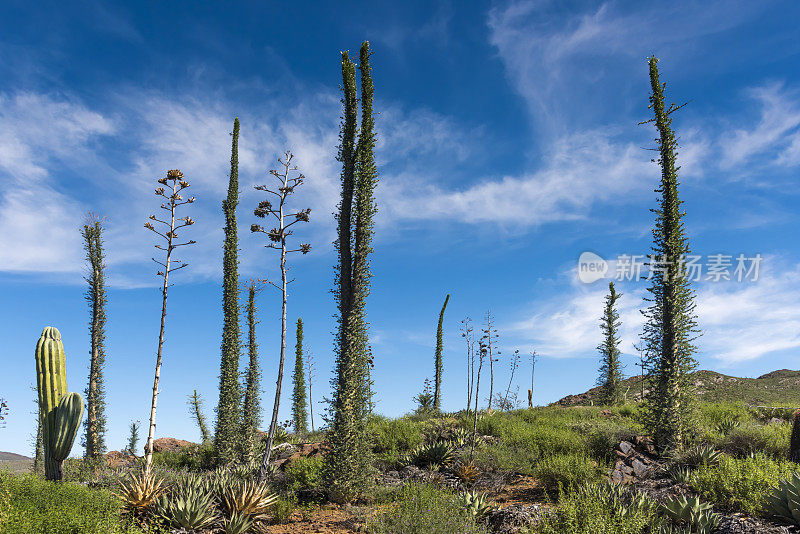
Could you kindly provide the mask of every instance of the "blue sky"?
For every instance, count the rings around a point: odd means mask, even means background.
[[[431,376],[437,315],[445,294],[452,294],[445,321],[444,409],[455,410],[465,405],[465,355],[458,322],[468,315],[479,325],[488,308],[496,317],[503,354],[495,383],[508,385],[508,353],[538,351],[535,402],[546,403],[593,386],[597,368],[598,323],[607,283],[583,284],[576,275],[577,258],[587,250],[609,259],[648,252],[659,170],[652,159],[654,127],[636,123],[649,118],[647,56],[657,54],[670,101],[691,102],[675,115],[687,232],[696,255],[762,256],[758,281],[697,282],[699,366],[739,376],[756,376],[776,368],[800,368],[800,251],[797,242],[800,154],[800,41],[796,25],[800,8],[795,2],[674,2],[660,6],[640,2],[372,2],[359,4],[215,3],[52,3],[35,8],[14,0],[0,6],[0,280],[3,377],[0,390],[11,411],[0,436],[0,450],[29,454],[34,422],[34,346],[44,325],[61,329],[67,353],[70,390],[85,389],[89,351],[84,254],[78,229],[87,210],[104,214],[109,292],[106,375],[110,449],[123,448],[130,420],[147,422],[161,302],[152,257],[153,235],[141,226],[158,205],[151,189],[168,168],[182,169],[198,201],[186,211],[198,222],[186,232],[199,243],[183,254],[190,267],[178,272],[170,296],[156,435],[198,440],[198,433],[188,416],[184,398],[195,388],[204,395],[210,419],[216,402],[221,322],[222,199],[225,195],[233,117],[241,118],[240,212],[241,278],[277,276],[278,256],[248,231],[259,196],[252,186],[266,181],[278,153],[290,148],[308,180],[294,198],[298,207],[312,207],[312,220],[297,235],[314,246],[311,254],[291,260],[295,278],[289,302],[290,323],[303,316],[307,343],[317,362],[314,380],[315,420],[319,426],[331,376],[333,217],[338,195],[339,52],[372,41],[380,174],[372,292],[369,303],[378,411],[394,417],[410,410],[425,378]],[[262,405],[271,409],[279,344],[280,295],[270,287],[259,295],[259,342],[264,372]],[[632,374],[646,281],[622,281],[623,359]],[[525,358],[515,382],[524,398],[531,366]],[[289,418],[287,394],[280,419]]]

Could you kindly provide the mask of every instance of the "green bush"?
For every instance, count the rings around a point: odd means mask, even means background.
[[[321,474],[323,461],[321,457],[301,457],[296,459],[286,466],[285,473],[287,480],[288,488],[293,491],[307,490],[316,489],[319,485]]]
[[[378,454],[391,453],[397,454],[411,450],[422,444],[423,439],[422,432],[422,425],[407,418],[392,419],[376,416],[370,419],[368,428],[373,441],[373,451]]]
[[[482,534],[488,532],[484,526],[479,524],[471,514],[459,504],[455,496],[433,485],[425,484],[410,484],[405,486],[397,494],[396,507],[392,507],[387,513],[369,522],[368,531],[374,534],[427,534],[431,533],[442,534]]]
[[[754,514],[763,510],[765,503],[765,498],[769,493],[771,487],[777,485],[780,480],[788,477],[797,470],[797,465],[788,461],[777,461],[761,454],[742,459],[722,456],[717,466],[704,466],[699,468],[691,478],[691,485],[706,499],[738,511]]]
[[[282,524],[288,523],[292,515],[297,509],[297,500],[293,497],[283,497],[278,499],[274,504],[272,508],[273,520],[275,523]]]
[[[722,438],[716,444],[717,448],[733,456],[740,457],[745,457],[751,453],[764,454],[778,460],[788,458],[789,443],[791,431],[791,426],[787,424],[769,424],[765,425],[755,424],[749,424],[738,427]]]
[[[179,451],[170,451],[154,452],[153,457],[153,464],[162,466],[173,469],[184,469],[192,471],[211,470],[216,466],[216,458],[212,442],[208,442],[204,444],[193,444],[183,448]]]
[[[558,490],[559,487],[566,489],[576,486],[584,482],[596,481],[600,479],[602,471],[597,462],[582,454],[568,453],[570,454],[558,454],[541,460],[535,468],[534,475],[548,491]]]
[[[107,490],[99,490],[71,482],[56,483],[43,480],[32,474],[14,476],[6,472],[0,472],[0,530],[5,534],[29,534],[36,533],[59,534],[131,534],[143,532],[139,529],[126,524],[121,515],[119,499]]]
[[[575,492],[559,492],[559,507],[555,513],[544,518],[537,531],[541,534],[643,534],[651,532],[658,532],[659,521],[655,507],[626,505],[614,499],[603,498],[602,492],[592,490],[597,488],[591,485],[582,485]]]

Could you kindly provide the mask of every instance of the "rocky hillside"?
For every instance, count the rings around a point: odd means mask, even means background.
[[[0,470],[7,469],[14,473],[20,473],[29,471],[32,465],[33,461],[32,459],[22,455],[8,452],[0,452]]]
[[[712,371],[703,370],[692,373],[692,380],[699,399],[706,402],[742,402],[749,405],[762,405],[786,407],[800,407],[800,371],[783,369],[774,371],[756,378],[743,378],[730,376]],[[563,406],[588,405],[595,401],[599,393],[599,388],[595,387],[583,393],[564,397],[555,403]],[[627,391],[627,400],[638,401],[641,397],[641,379],[637,376],[623,380],[623,391]]]

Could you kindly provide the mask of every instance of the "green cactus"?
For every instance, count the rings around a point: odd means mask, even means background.
[[[36,348],[37,387],[39,396],[40,414],[42,421],[45,464],[45,475],[48,480],[61,480],[63,476],[62,463],[68,456],[80,425],[83,413],[83,401],[78,393],[67,393],[65,361],[65,353],[59,331],[53,327],[46,327],[43,331]]]

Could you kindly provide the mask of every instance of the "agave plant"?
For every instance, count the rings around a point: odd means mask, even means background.
[[[710,504],[701,502],[699,497],[695,496],[688,499],[684,496],[679,497],[668,500],[660,507],[662,513],[677,522],[686,522],[696,534],[711,534],[714,528],[719,524],[720,518],[719,514],[714,513]]]
[[[247,462],[237,463],[231,470],[231,475],[234,479],[241,480],[246,480],[251,479],[260,466],[259,462],[254,459]]]
[[[496,508],[494,504],[487,500],[485,494],[479,494],[473,491],[461,492],[457,497],[459,505],[465,509],[468,513],[477,519],[481,519]]]
[[[430,445],[424,446],[419,450],[414,463],[419,465],[430,466],[430,465],[445,466],[453,462],[455,450],[450,444],[444,442],[440,442]]]
[[[772,488],[772,492],[766,497],[766,507],[769,512],[793,524],[800,526],[800,474],[796,473],[791,478],[781,481],[777,486]]]
[[[222,522],[222,529],[225,534],[247,534],[255,522],[250,516],[234,511],[228,518],[224,518]]]
[[[715,429],[722,434],[726,436],[735,429],[739,427],[740,423],[738,420],[731,417],[727,417],[719,422],[715,425]]]
[[[222,507],[231,518],[234,513],[247,516],[254,521],[266,519],[269,509],[277,500],[278,496],[270,492],[270,488],[265,484],[260,484],[249,481],[239,481],[228,485],[223,491],[221,495],[221,503]]]
[[[467,463],[458,463],[453,470],[453,474],[464,484],[473,484],[480,474],[480,472],[473,462]]]
[[[613,511],[612,515],[619,517],[623,517],[630,514],[655,512],[657,504],[642,493],[638,492],[629,492],[621,485],[606,481],[607,482],[586,482],[579,487],[579,491],[584,494],[602,502]]]
[[[123,502],[123,507],[126,511],[135,513],[140,512],[152,505],[155,500],[167,489],[163,482],[163,479],[158,478],[152,473],[143,473],[139,476],[132,473],[127,480],[120,481],[119,488],[115,493]]]
[[[722,452],[717,450],[712,446],[705,444],[701,444],[689,449],[683,456],[681,463],[694,467],[698,467],[704,465],[715,465],[719,462]]]
[[[459,427],[457,427],[452,430],[450,441],[455,448],[463,448],[471,443],[472,433],[466,429]]]
[[[669,467],[666,472],[669,478],[676,482],[681,483],[689,483],[692,477],[692,473],[691,469],[687,466],[681,465],[674,465]]]
[[[172,492],[160,496],[155,507],[156,513],[170,525],[191,530],[201,529],[212,523],[216,518],[212,488],[204,477],[193,475],[189,475],[178,483]]]

